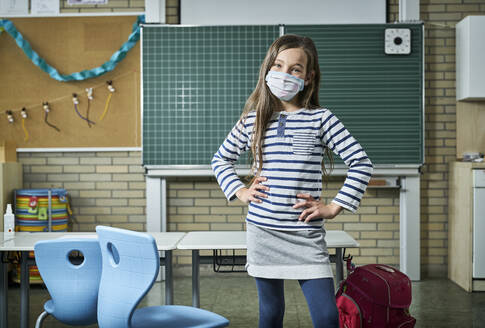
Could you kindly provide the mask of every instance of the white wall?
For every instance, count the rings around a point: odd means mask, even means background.
[[[333,24],[364,23],[386,23],[386,0],[380,0],[181,0],[181,24],[194,25],[262,25],[285,24]]]

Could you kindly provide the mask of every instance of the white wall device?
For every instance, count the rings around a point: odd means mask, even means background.
[[[485,16],[467,16],[456,25],[456,100],[485,100],[485,61],[483,60],[485,51],[485,38],[484,34],[485,28]]]
[[[411,30],[408,28],[386,28],[385,31],[385,53],[391,55],[407,55],[411,53]]]

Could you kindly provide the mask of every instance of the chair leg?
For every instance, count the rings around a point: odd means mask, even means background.
[[[45,311],[41,313],[37,319],[36,323],[35,328],[41,328],[42,326],[42,324],[45,319],[49,314]]]

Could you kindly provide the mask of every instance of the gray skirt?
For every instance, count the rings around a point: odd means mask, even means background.
[[[325,238],[326,233],[324,229],[290,231],[269,229],[249,223],[247,225],[247,259],[246,268],[250,276],[262,278],[275,279],[304,279],[333,278],[333,275],[326,243]]]

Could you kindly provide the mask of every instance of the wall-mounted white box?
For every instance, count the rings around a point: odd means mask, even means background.
[[[485,50],[485,16],[467,16],[456,25],[456,100],[485,100],[485,62],[484,58]]]

